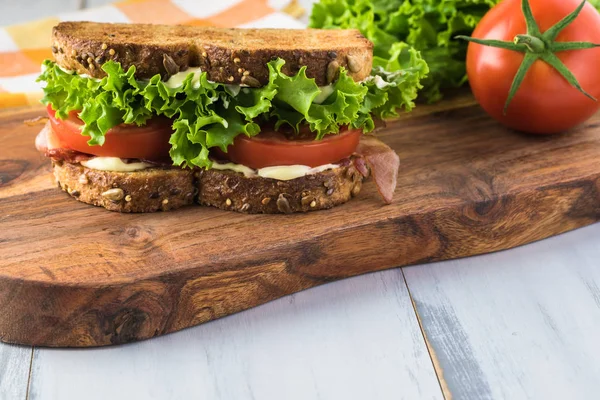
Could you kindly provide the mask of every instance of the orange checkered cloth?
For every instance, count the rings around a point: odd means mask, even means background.
[[[40,72],[40,67],[43,60],[52,57],[50,46],[52,27],[61,21],[129,22],[134,23],[179,24],[204,26],[274,28],[304,28],[303,24],[281,10],[290,6],[290,0],[127,0],[102,7],[61,14],[57,16],[27,23],[0,28],[0,108],[14,107],[38,104],[42,96],[40,83],[35,82]]]

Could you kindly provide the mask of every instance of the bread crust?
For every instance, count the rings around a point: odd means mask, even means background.
[[[245,177],[243,174],[227,170],[200,170],[196,172],[198,191],[198,202],[203,205],[208,205],[223,209],[249,213],[286,213],[303,212],[326,209],[345,203],[360,192],[362,185],[363,177],[356,169],[350,159],[343,164],[336,168],[290,180],[284,181],[259,177]]]
[[[97,78],[105,76],[101,66],[109,60],[120,62],[124,69],[136,66],[136,79],[147,79],[159,73],[166,79],[176,70],[184,71],[191,67],[199,67],[208,74],[208,79],[215,82],[253,86],[266,85],[269,76],[267,62],[280,57],[286,61],[282,71],[287,75],[294,75],[303,66],[307,67],[306,74],[320,86],[326,85],[336,79],[339,67],[344,67],[355,81],[363,80],[371,74],[373,44],[357,30],[337,30],[245,29],[141,24],[116,24],[85,22],[62,22],[53,28],[52,49],[56,61],[61,67]]]
[[[54,176],[60,188],[71,196],[82,202],[103,207],[111,211],[126,212],[149,212],[173,210],[183,206],[193,204],[196,192],[193,172],[189,169],[169,168],[152,168],[140,171],[130,172],[118,172],[93,170],[79,164],[53,160],[53,166]]]
[[[119,212],[150,212],[171,210],[195,203],[233,211],[249,213],[287,213],[312,211],[331,208],[344,203],[360,192],[363,178],[354,166],[352,160],[347,160],[337,168],[287,181],[258,177],[245,177],[242,173],[226,170],[195,170],[175,168],[149,168],[141,171],[129,172],[117,172],[92,170],[80,164],[57,160],[53,160],[54,176],[60,188],[79,201]]]

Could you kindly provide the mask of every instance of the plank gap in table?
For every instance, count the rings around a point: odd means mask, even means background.
[[[565,399],[569,398],[586,399],[597,398],[597,386],[600,373],[600,273],[600,223],[567,234],[505,252],[422,266],[403,268],[407,283],[428,342],[437,358],[436,364],[438,376],[443,376],[452,396],[459,399]]]
[[[446,383],[443,375],[443,371],[440,367],[436,356],[434,350],[428,340],[420,317],[415,303],[406,279],[403,268],[401,268],[402,277],[404,281],[410,301],[424,341],[430,359],[432,363],[441,392],[446,400],[452,400],[452,395]]]
[[[31,368],[33,348],[27,346],[23,346],[0,343],[0,399],[3,400],[17,400],[26,399],[27,395],[28,381]]]

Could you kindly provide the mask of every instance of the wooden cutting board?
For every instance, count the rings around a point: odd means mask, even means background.
[[[0,114],[0,337],[1,341],[46,346],[98,346],[123,343],[162,335],[230,314],[321,284],[360,274],[399,266],[456,258],[511,248],[593,223],[600,218],[600,115],[570,133],[551,137],[527,136],[506,130],[487,117],[467,95],[430,107],[421,106],[416,112],[390,124],[379,136],[399,153],[402,163],[394,203],[386,206],[378,197],[373,182],[367,182],[359,196],[347,204],[332,210],[296,215],[245,215],[201,207],[191,207],[168,213],[144,214],[118,214],[77,202],[56,188],[51,179],[49,161],[35,151],[33,143],[40,126],[26,126],[21,121],[43,114],[42,108],[11,111]]]

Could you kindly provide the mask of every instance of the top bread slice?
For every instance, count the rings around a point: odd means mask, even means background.
[[[357,30],[339,30],[245,29],[143,24],[117,24],[86,22],[62,22],[53,28],[52,49],[56,61],[61,67],[98,78],[104,77],[105,73],[100,67],[109,60],[120,62],[124,69],[136,66],[136,79],[147,79],[159,73],[165,79],[177,72],[193,67],[199,67],[208,74],[208,79],[219,83],[244,84],[254,88],[268,83],[268,72],[267,63],[273,59],[282,58],[286,63],[282,70],[287,75],[293,75],[303,66],[307,67],[306,74],[321,87],[336,80],[339,67],[344,67],[355,81],[363,80],[370,75],[373,57],[372,52],[373,44]]]

